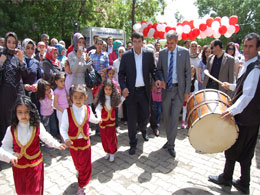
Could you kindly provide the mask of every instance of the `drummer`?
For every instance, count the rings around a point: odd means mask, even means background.
[[[225,151],[225,156],[226,160],[223,173],[217,176],[209,176],[209,181],[219,185],[229,186],[233,185],[238,190],[245,194],[249,194],[250,176],[250,171],[251,161],[254,155],[254,152],[257,140],[260,122],[259,118],[260,114],[260,83],[259,79],[260,75],[260,65],[258,53],[260,50],[260,36],[255,33],[251,33],[245,36],[243,53],[245,58],[244,67],[240,72],[232,101],[233,105],[226,110],[222,115],[223,120],[229,120],[233,115],[239,128],[239,135],[235,144],[229,149]],[[233,173],[236,161],[240,162],[241,170],[241,174],[240,178],[236,180],[232,180]],[[224,83],[223,87],[231,89],[233,85],[228,83]]]

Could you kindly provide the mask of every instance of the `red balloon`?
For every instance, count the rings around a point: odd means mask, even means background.
[[[195,38],[199,36],[200,34],[200,30],[196,28],[195,28],[192,30],[193,34],[193,35]]]
[[[207,25],[203,23],[202,22],[199,26],[199,28],[201,31],[205,31],[207,29]]]
[[[232,15],[229,19],[229,23],[230,25],[234,25],[237,24],[238,21],[238,17],[236,15]]]
[[[206,22],[207,26],[210,27],[211,27],[213,21],[214,21],[211,17],[207,19]]]
[[[177,28],[173,27],[170,29],[176,31],[176,29]]]
[[[145,21],[144,19],[141,23],[142,24],[147,22]]]
[[[189,23],[186,19],[184,22],[183,20],[183,24],[182,22],[183,26],[187,24],[188,26],[189,24]]]
[[[155,31],[153,37],[155,38],[153,39],[158,39],[159,37],[159,32],[157,31]]]
[[[191,20],[189,23],[189,24],[192,30],[194,27],[194,20]]]
[[[156,29],[157,29],[157,27],[158,23],[155,23],[151,26]]]
[[[183,26],[183,24],[179,22],[177,24],[178,27],[179,25]]]
[[[166,33],[170,31],[172,28],[168,26],[165,28],[165,31]]]
[[[184,33],[182,33],[182,38],[183,40],[187,40],[188,38],[188,34]]]
[[[192,40],[191,41],[195,40],[194,32],[192,30],[188,35],[188,39]]]
[[[143,36],[146,37],[147,37],[149,31],[148,27],[147,27],[143,29]]]
[[[222,36],[223,35],[227,32],[227,27],[224,25],[223,25],[219,27],[219,32]]]
[[[213,20],[216,21],[218,21],[221,25],[221,17],[217,17]]]
[[[164,37],[165,32],[159,32],[159,38],[161,39],[165,38]]]
[[[235,24],[235,33],[239,32],[240,28],[238,24]]]

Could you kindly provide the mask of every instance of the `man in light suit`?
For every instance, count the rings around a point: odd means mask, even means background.
[[[180,114],[182,107],[184,101],[187,101],[190,93],[191,83],[191,72],[190,59],[188,50],[184,48],[177,45],[178,41],[178,35],[176,31],[169,31],[166,35],[167,43],[167,47],[159,52],[158,69],[160,71],[163,78],[162,86],[163,86],[162,96],[163,104],[162,102],[163,116],[164,126],[166,130],[167,138],[167,142],[164,146],[164,148],[168,148],[168,150],[171,156],[175,157],[176,153],[174,148],[175,144],[175,139],[177,135],[177,128]]]
[[[124,53],[121,60],[120,64],[119,75],[119,83],[124,96],[126,99],[128,122],[128,133],[130,141],[130,147],[129,154],[131,155],[135,154],[137,142],[137,136],[136,123],[138,123],[138,126],[141,130],[144,141],[148,141],[149,138],[146,131],[146,126],[148,121],[149,115],[149,100],[151,95],[150,74],[156,82],[156,86],[161,86],[160,76],[154,63],[154,58],[152,52],[146,49],[142,48],[144,39],[142,35],[138,33],[133,33],[132,38],[133,48]]]
[[[234,79],[234,68],[235,62],[233,57],[223,51],[222,46],[222,42],[218,39],[216,39],[211,42],[211,50],[213,54],[213,55],[209,56],[209,58],[207,64],[207,68],[210,74],[216,78],[223,82],[233,83]],[[232,95],[232,91],[224,88],[216,82],[211,79],[207,76],[205,74],[205,78],[203,84],[203,89],[208,88],[219,90],[229,95],[230,96]]]

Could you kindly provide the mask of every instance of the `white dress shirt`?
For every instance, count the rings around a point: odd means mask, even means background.
[[[172,78],[173,84],[178,83],[177,70],[177,65],[176,67],[177,63],[177,48],[176,50],[177,46],[173,51],[173,72]],[[171,53],[172,51],[169,51],[168,49],[168,72],[169,70],[170,63]]]
[[[17,159],[17,157],[6,151],[1,147],[0,150],[0,160],[5,162],[9,163],[11,159]]]
[[[254,68],[248,75],[245,80],[244,83],[243,88],[243,92],[242,94],[232,106],[228,108],[231,112],[232,112],[233,116],[238,114],[242,112],[247,106],[253,98],[255,95],[255,94],[259,80],[260,73],[260,69],[256,68]],[[247,68],[249,64],[256,61],[257,60],[257,56],[249,60],[244,63],[244,67],[239,74],[239,78],[240,77],[245,73]]]
[[[26,123],[20,123],[19,121],[17,128],[17,134],[18,140],[23,146],[27,144],[28,143],[32,136],[33,128],[35,127],[31,126],[30,126],[29,122],[25,124]],[[42,123],[40,123],[40,132],[39,137],[41,141],[42,141],[51,147],[56,148],[58,149],[61,145],[58,141],[53,138],[45,129]],[[3,149],[12,154],[14,153],[13,148],[13,137],[11,132],[11,128],[10,125],[7,129],[5,136],[2,142],[2,145]]]
[[[67,109],[65,109],[62,116],[62,121],[60,129],[60,133],[63,138],[65,141],[69,139],[68,133],[69,125],[69,121],[68,116]],[[72,106],[73,112],[75,116],[75,118],[78,124],[81,125],[85,118],[85,105],[83,105],[79,108],[73,104]],[[96,118],[90,107],[90,113],[89,122],[93,123],[98,124],[101,118]],[[79,139],[83,137],[82,134],[79,134],[78,139]]]
[[[137,54],[136,53],[134,49],[133,48],[135,61],[136,67],[136,78],[135,87],[141,87],[145,86],[144,80],[143,77],[143,69],[142,67],[143,65],[142,61],[143,57],[142,59],[143,52],[141,48],[141,53],[139,55]]]

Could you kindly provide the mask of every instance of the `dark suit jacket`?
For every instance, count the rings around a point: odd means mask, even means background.
[[[234,68],[235,62],[233,57],[226,53],[225,54],[224,52],[223,57],[221,64],[219,75],[218,79],[223,82],[233,83],[234,81]],[[210,55],[207,64],[207,68],[210,74],[211,71],[215,56],[216,55]],[[232,95],[232,91],[224,89],[224,88],[219,85],[219,90],[229,95],[230,96]],[[203,84],[203,89],[205,89],[208,83],[209,79],[209,77],[205,75],[204,81]]]
[[[184,94],[188,94],[190,93],[191,83],[191,69],[189,53],[187,49],[179,46],[176,47],[177,51],[177,60],[176,62],[178,82],[178,91],[179,97],[182,102],[184,101]],[[159,53],[158,66],[157,64],[158,69],[163,77],[163,82],[164,80],[167,86],[168,74],[168,48],[166,48],[162,50]],[[164,89],[162,92],[162,99],[164,98],[166,89],[165,91]]]
[[[119,82],[122,92],[127,87],[129,91],[129,95],[126,99],[126,103],[130,103],[134,101],[135,86],[136,80],[136,67],[133,48],[123,54],[120,64],[119,73]],[[151,93],[150,78],[150,74],[151,74],[154,80],[160,80],[160,76],[154,63],[154,56],[152,52],[145,49],[142,49],[142,62],[143,78],[144,80],[147,97],[147,101],[149,101]]]

